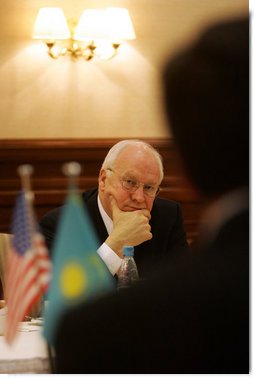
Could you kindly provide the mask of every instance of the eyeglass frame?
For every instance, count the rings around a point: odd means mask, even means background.
[[[138,188],[142,185],[144,194],[152,198],[154,198],[158,195],[161,190],[161,186],[157,186],[157,190],[156,190],[155,194],[152,195],[146,192],[148,191],[145,190],[145,186],[148,185],[152,187],[153,187],[152,185],[136,181],[137,180],[130,179],[128,179],[137,184],[132,187],[133,188],[128,188],[124,186],[124,181],[128,180],[127,179],[121,178],[119,178],[123,189],[131,193],[135,193]],[[115,173],[119,176],[121,175],[116,171],[110,168],[107,168],[108,171]]]

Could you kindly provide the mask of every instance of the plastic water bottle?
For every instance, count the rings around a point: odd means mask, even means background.
[[[117,289],[121,289],[130,287],[133,283],[137,281],[139,278],[137,267],[134,258],[134,247],[132,246],[125,246],[123,249],[123,260],[119,270],[118,279]]]

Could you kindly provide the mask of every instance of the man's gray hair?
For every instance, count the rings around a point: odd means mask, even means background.
[[[160,183],[163,179],[164,175],[164,170],[163,166],[162,157],[156,149],[152,146],[146,142],[141,140],[135,139],[130,139],[128,140],[123,140],[117,143],[110,149],[103,162],[101,168],[105,169],[109,168],[113,168],[112,167],[118,156],[121,151],[128,146],[144,146],[150,150],[156,160],[157,161],[160,172]]]

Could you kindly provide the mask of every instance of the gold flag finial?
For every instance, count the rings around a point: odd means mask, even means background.
[[[33,174],[33,170],[34,171],[32,166],[28,164],[23,164],[25,165],[20,165],[17,170],[17,171],[21,178],[22,187],[25,193],[25,195],[27,199],[30,203],[33,201],[34,197],[34,195],[32,191],[31,190],[31,175]]]
[[[68,177],[69,181],[69,187],[70,189],[74,189],[77,188],[77,180],[81,172],[81,165],[77,162],[76,163],[75,161],[66,163],[62,166],[62,170],[64,174]]]

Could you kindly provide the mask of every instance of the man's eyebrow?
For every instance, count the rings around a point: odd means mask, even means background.
[[[135,174],[129,172],[125,172],[123,175],[124,176],[128,176],[136,179],[136,178]]]
[[[138,182],[141,182],[141,181],[140,181],[136,178],[135,174],[130,173],[126,172],[128,173],[123,174],[123,178],[126,178],[134,180]],[[143,183],[143,181],[142,183],[145,185],[155,186],[159,185],[155,182],[149,182],[147,181]]]

